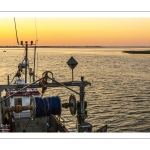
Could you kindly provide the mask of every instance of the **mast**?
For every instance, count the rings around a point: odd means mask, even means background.
[[[25,63],[25,83],[27,83],[27,67],[29,66],[28,61],[28,41],[25,41],[25,55],[24,59]],[[36,20],[35,18],[35,22],[36,36],[36,40],[34,45],[32,40],[30,46],[35,45],[34,52],[34,69],[32,73],[33,77],[33,83],[35,80],[35,64],[36,50],[36,45],[38,41],[37,36],[37,35]],[[19,43],[17,31],[16,21],[14,17],[15,30],[16,32],[16,39],[19,46],[20,44]],[[24,46],[23,41],[21,41],[21,45]]]
[[[25,83],[27,83],[27,73],[28,59],[28,42],[26,40],[25,44],[26,42],[25,47]]]
[[[35,80],[35,66],[36,54],[36,46],[35,44],[34,53],[34,64],[33,77],[33,83]]]

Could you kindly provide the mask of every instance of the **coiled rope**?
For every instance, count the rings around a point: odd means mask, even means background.
[[[36,109],[35,119],[36,118],[43,117],[51,115],[51,114],[56,115],[60,115],[61,113],[61,102],[59,97],[58,96],[54,96],[52,97],[47,97],[43,98],[39,97],[35,97]]]

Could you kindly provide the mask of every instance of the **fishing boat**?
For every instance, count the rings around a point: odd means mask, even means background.
[[[30,42],[30,45],[26,40],[25,45],[22,40],[19,45],[25,48],[25,55],[23,61],[18,64],[17,70],[14,76],[11,80],[8,74],[7,79],[7,85],[0,85],[0,93],[5,90],[5,95],[0,94],[0,123],[1,127],[0,128],[1,132],[68,132],[70,131],[66,128],[64,119],[61,116],[62,108],[64,112],[68,108],[70,111],[70,115],[75,116],[77,120],[76,131],[79,132],[107,132],[107,125],[104,126],[95,131],[92,130],[92,125],[84,120],[87,118],[87,103],[85,100],[85,87],[91,85],[91,82],[85,81],[83,76],[81,76],[80,80],[76,81],[73,80],[73,70],[78,63],[72,56],[67,62],[68,66],[72,69],[72,81],[68,81],[60,82],[56,80],[53,76],[53,72],[49,71],[45,71],[39,79],[35,80],[36,75],[35,70],[36,43]],[[63,87],[71,92],[69,99],[67,103],[62,103],[61,97],[57,96],[44,96],[45,91],[49,88],[55,88],[57,87]],[[28,55],[28,50],[29,46],[34,48],[34,65],[33,69],[29,68]],[[72,86],[79,87],[79,91],[76,91],[71,88]],[[77,100],[75,95],[79,95],[79,100]],[[23,70],[24,72],[24,77],[23,74]],[[41,89],[41,92],[38,90]]]

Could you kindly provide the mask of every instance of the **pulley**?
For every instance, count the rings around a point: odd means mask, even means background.
[[[76,113],[76,99],[74,95],[72,95],[74,94],[70,95],[69,99],[69,103],[63,103],[62,106],[64,108],[68,108],[69,107],[71,115],[75,115]]]
[[[70,109],[70,113],[73,115],[77,114],[76,113],[76,99],[74,95],[72,94],[71,96],[70,94],[69,103],[73,104],[71,105],[73,106],[69,107]]]
[[[27,67],[26,66],[26,64],[24,63],[20,63],[19,62],[18,67],[23,68]]]

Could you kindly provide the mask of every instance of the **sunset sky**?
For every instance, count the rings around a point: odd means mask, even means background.
[[[37,27],[37,33],[38,45],[60,46],[150,46],[150,18],[92,18],[46,18],[15,18],[17,27],[18,37],[19,41],[27,41],[36,40],[36,30]],[[15,29],[14,18],[0,18],[0,46],[6,46],[17,45]],[[35,21],[36,23],[36,27],[35,29]]]

